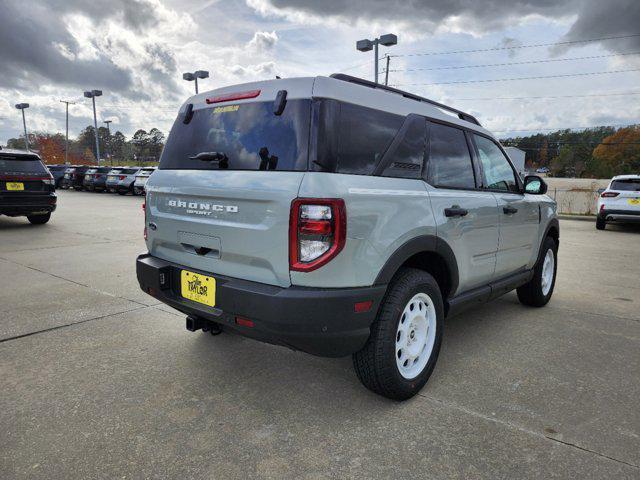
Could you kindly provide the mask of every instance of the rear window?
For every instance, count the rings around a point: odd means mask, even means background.
[[[67,167],[63,166],[48,166],[46,167],[50,170],[48,171],[55,172],[62,171],[67,169]]]
[[[120,171],[120,174],[124,174],[127,175],[137,173],[139,169],[132,168],[130,169],[124,169]]]
[[[247,103],[221,106],[196,110],[190,122],[186,125],[181,114],[175,121],[162,154],[159,169],[189,169],[206,170],[217,169],[240,170],[272,170],[303,171],[307,169],[311,100],[288,100],[282,115],[274,115],[272,102]],[[218,155],[218,161],[189,158],[201,154],[211,153],[210,159],[215,151]],[[223,155],[227,159],[221,162]]]
[[[640,179],[625,179],[623,180],[614,180],[611,184],[610,190],[629,191],[640,191]]]
[[[48,174],[48,172],[39,158],[33,155],[22,155],[0,154],[0,173],[6,174],[9,173],[27,173]]]

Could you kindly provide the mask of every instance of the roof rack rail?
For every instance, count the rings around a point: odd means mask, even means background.
[[[329,77],[340,80],[364,86],[371,88],[384,90],[399,94],[406,98],[430,104],[437,107],[451,112],[457,115],[459,119],[473,123],[479,126],[481,126],[480,122],[473,116],[454,108],[432,100],[398,89],[384,85],[375,83],[367,80],[341,73],[334,73]]]

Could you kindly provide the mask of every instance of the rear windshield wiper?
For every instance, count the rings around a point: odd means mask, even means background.
[[[224,169],[228,168],[228,162],[229,160],[226,154],[222,152],[201,152],[197,154],[189,157],[190,160],[197,160],[211,162],[218,162],[219,168]]]

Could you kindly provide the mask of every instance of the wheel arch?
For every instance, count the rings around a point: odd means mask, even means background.
[[[376,277],[375,284],[388,284],[400,268],[405,267],[419,268],[428,272],[435,278],[440,288],[444,301],[457,291],[459,280],[459,273],[456,259],[452,249],[445,241],[434,235],[423,235],[411,239],[403,244],[389,257]]]

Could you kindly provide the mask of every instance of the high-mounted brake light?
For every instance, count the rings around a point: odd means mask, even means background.
[[[343,249],[346,239],[346,209],[343,199],[303,199],[294,200],[291,207],[289,233],[290,270],[295,271],[309,272],[321,267],[331,260]]]
[[[224,102],[238,100],[255,98],[261,94],[261,90],[253,90],[241,92],[237,92],[226,94],[216,96],[211,98],[207,98],[206,101],[207,104],[219,103]]]
[[[619,194],[619,192],[603,192],[601,195],[602,198],[606,198],[617,197]]]

